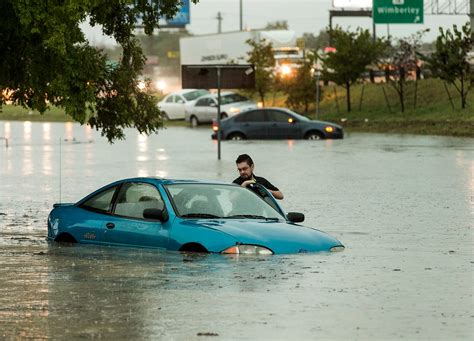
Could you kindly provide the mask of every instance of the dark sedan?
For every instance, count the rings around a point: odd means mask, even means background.
[[[333,123],[321,121],[311,120],[288,109],[284,108],[262,108],[244,112],[221,121],[221,139],[226,140],[259,139],[308,139],[312,140],[323,139],[342,139],[344,134],[342,127]],[[213,140],[217,138],[217,132],[218,128],[215,121],[213,125],[214,134],[212,136]]]

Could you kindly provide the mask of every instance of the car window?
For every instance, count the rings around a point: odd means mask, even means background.
[[[263,122],[265,121],[264,114],[263,110],[255,110],[253,111],[249,111],[236,116],[235,119],[236,122]]]
[[[169,96],[166,100],[165,102],[167,103],[171,103],[174,102],[174,97],[176,96]]]
[[[164,208],[164,203],[156,187],[150,184],[144,183],[125,183],[120,190],[117,197],[117,202],[115,206],[114,214],[126,217],[144,219],[143,214],[144,210],[149,208],[162,209]]]
[[[112,202],[113,196],[118,186],[114,186],[99,193],[90,198],[86,201],[81,204],[80,207],[85,209],[94,211],[96,212],[105,213],[110,211],[112,206]]]
[[[239,94],[233,93],[234,94],[229,94],[221,97],[221,103],[222,105],[227,104],[239,102],[247,101],[249,100],[245,97]]]
[[[267,120],[273,122],[284,122],[288,123],[290,118],[291,118],[289,115],[283,112],[275,110],[267,110]]]
[[[174,184],[172,185],[167,185],[166,188],[169,194],[177,214],[184,218],[213,218],[217,217],[222,218],[231,218],[258,217],[274,219],[282,219],[282,215],[263,200],[249,190],[240,186],[232,185],[200,184]]]
[[[209,98],[204,98],[200,99],[196,102],[196,106],[209,106]]]
[[[209,94],[210,93],[206,90],[194,90],[196,91],[191,91],[182,95],[188,101],[192,101],[202,96]]]

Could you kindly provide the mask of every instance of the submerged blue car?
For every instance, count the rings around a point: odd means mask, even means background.
[[[304,220],[304,215],[296,212],[285,213],[270,193],[262,186],[255,184],[250,189],[233,184],[185,180],[169,180],[154,178],[132,178],[118,181],[103,187],[75,203],[57,203],[48,218],[48,240],[62,242],[113,245],[157,248],[187,252],[196,252],[230,254],[288,254],[327,251],[341,251],[345,248],[338,240],[321,231],[297,224]]]

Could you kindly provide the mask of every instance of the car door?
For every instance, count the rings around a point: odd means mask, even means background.
[[[216,103],[212,98],[206,97],[207,98],[202,98],[197,101],[195,107],[195,112],[197,119],[198,117],[199,122],[211,122],[213,118],[214,119],[217,118],[217,114]]]
[[[267,138],[267,122],[265,122],[265,116],[263,110],[253,110],[241,114],[235,117],[234,122],[236,122],[236,127],[245,134],[246,137],[250,139],[263,139]]]
[[[268,137],[272,139],[292,139],[299,138],[301,134],[301,126],[296,118],[285,112],[279,110],[271,109],[266,110],[268,125]]]
[[[105,237],[106,227],[111,218],[111,211],[113,207],[113,200],[119,187],[120,186],[113,186],[92,195],[78,205],[82,209],[78,211],[77,221],[74,227],[75,232],[74,235],[80,243],[106,243]]]
[[[144,219],[143,214],[144,210],[149,208],[160,209],[166,209],[163,200],[157,188],[153,184],[138,182],[129,182],[123,184],[118,192],[112,214],[109,219],[106,225],[107,230],[104,238],[107,243],[112,244],[166,248],[168,243],[168,234],[169,228],[166,222],[162,222],[154,220]]]
[[[173,95],[172,98],[172,103],[170,103],[169,108],[169,118],[172,119],[180,119],[184,118],[184,114],[185,114],[184,110],[185,106],[185,100],[179,95]]]

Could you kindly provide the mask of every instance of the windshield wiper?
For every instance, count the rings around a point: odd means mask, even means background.
[[[234,215],[225,217],[225,218],[234,219],[244,218],[251,219],[262,219],[270,221],[278,221],[279,219],[280,218],[272,217],[266,217],[258,215],[240,214],[242,215]]]
[[[183,218],[223,218],[212,214],[204,213],[190,213],[180,216]]]

